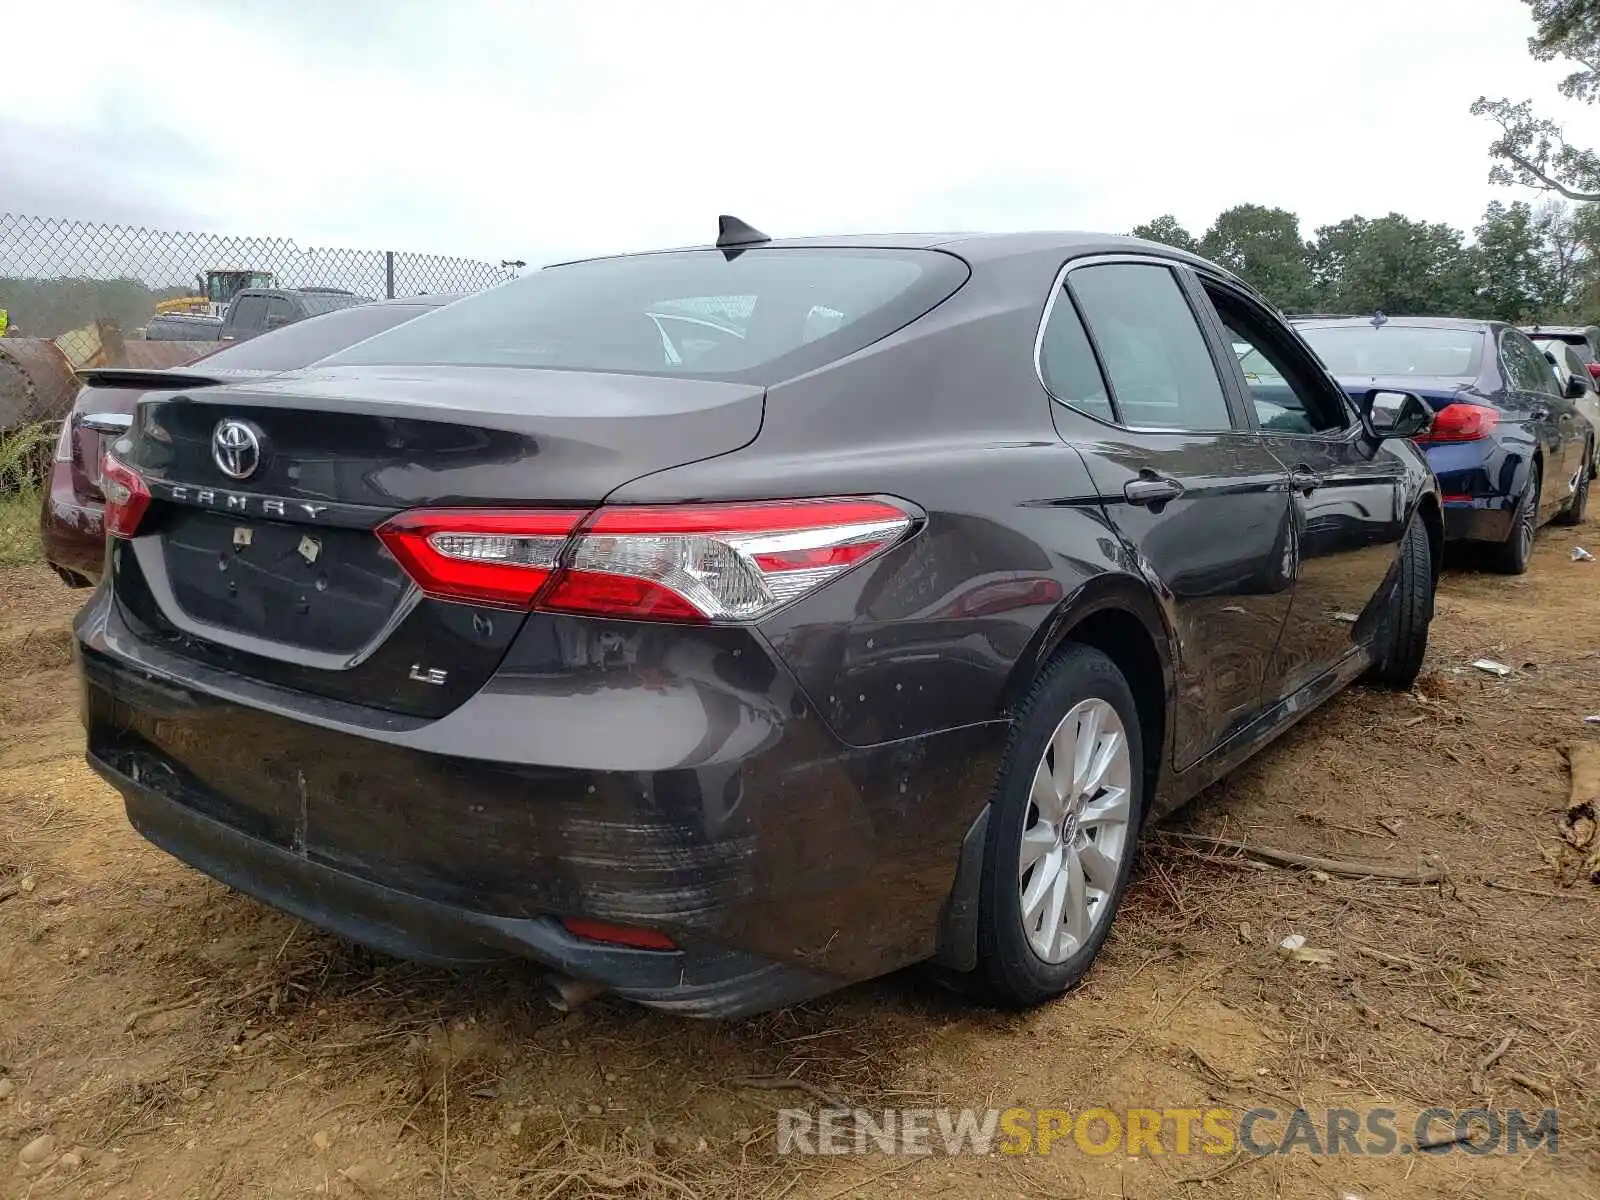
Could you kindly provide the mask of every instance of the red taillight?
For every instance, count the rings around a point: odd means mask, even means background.
[[[548,581],[562,549],[583,514],[574,512],[475,510],[419,510],[401,514],[377,529],[377,535],[420,588],[432,597],[527,610]]]
[[[1593,378],[1600,380],[1600,362],[1592,362],[1587,364],[1588,371]]]
[[[425,593],[444,599],[601,616],[693,622],[757,620],[897,543],[911,527],[912,518],[900,507],[878,500],[830,499],[750,503],[602,508],[588,517],[570,512],[427,510],[402,514],[378,529],[378,535]]]
[[[586,522],[564,562],[565,569],[539,607],[560,611],[650,619],[744,621],[759,619],[897,543],[912,524],[904,510],[879,500],[825,499],[736,504],[602,509]]]
[[[102,456],[100,488],[105,499],[104,523],[107,533],[114,537],[132,538],[151,500],[151,494],[141,476],[108,452]]]
[[[673,950],[677,948],[672,939],[658,931],[614,924],[582,917],[562,917],[561,924],[573,935],[587,940],[639,949],[658,950]]]
[[[1487,437],[1498,425],[1500,418],[1498,410],[1486,406],[1463,402],[1454,402],[1436,411],[1430,431],[1414,440],[1423,444],[1476,441]]]

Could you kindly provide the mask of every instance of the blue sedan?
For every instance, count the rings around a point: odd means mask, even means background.
[[[1526,571],[1537,527],[1550,520],[1573,524],[1583,520],[1595,456],[1595,431],[1559,382],[1544,355],[1517,328],[1498,322],[1448,318],[1386,318],[1381,313],[1371,318],[1306,319],[1295,325],[1356,402],[1380,388],[1418,394],[1435,410],[1432,429],[1418,439],[1440,484],[1448,539],[1487,544],[1495,567],[1512,575]]]

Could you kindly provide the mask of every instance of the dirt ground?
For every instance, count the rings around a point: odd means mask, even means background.
[[[765,1018],[725,1024],[686,1022],[603,1000],[563,1017],[538,1000],[531,969],[452,974],[375,957],[232,893],[147,845],[128,828],[116,797],[82,766],[66,624],[80,599],[41,568],[0,568],[0,1197],[458,1197],[1041,1197],[1600,1197],[1600,894],[1560,835],[1570,785],[1565,747],[1600,744],[1600,628],[1600,562],[1571,562],[1573,544],[1600,549],[1600,526],[1543,532],[1532,573],[1514,580],[1452,568],[1442,586],[1427,675],[1410,696],[1353,689],[1166,826],[1340,859],[1445,868],[1446,883],[1423,885],[1254,866],[1214,851],[1152,838],[1103,958],[1075,994],[1023,1017],[968,1009],[915,971]],[[1559,1108],[1558,1151],[1386,1156],[1091,1154],[1059,1143],[1049,1156],[776,1156],[775,1110],[817,1104],[822,1094],[855,1106],[1226,1107]],[[1292,933],[1333,954],[1328,964],[1284,961],[1274,947]],[[1485,656],[1515,668],[1502,680],[1466,665]]]

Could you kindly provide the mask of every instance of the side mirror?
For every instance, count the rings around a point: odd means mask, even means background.
[[[1427,433],[1433,424],[1433,409],[1416,393],[1381,390],[1374,390],[1364,395],[1362,406],[1368,426],[1375,440],[1412,439]]]
[[[1566,399],[1573,400],[1581,398],[1589,392],[1590,388],[1580,376],[1574,374],[1567,377],[1563,389],[1563,394]]]

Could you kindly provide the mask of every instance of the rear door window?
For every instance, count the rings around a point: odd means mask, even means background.
[[[243,295],[234,300],[230,306],[227,321],[230,331],[256,332],[265,329],[267,310],[267,298],[259,295]]]
[[[551,267],[468,298],[331,358],[330,364],[461,365],[607,371],[771,383],[852,354],[926,313],[965,283],[969,269],[960,258],[931,250],[828,247],[768,247],[726,254],[713,250],[638,255]]]
[[[1507,329],[1502,336],[1502,355],[1508,376],[1519,390],[1557,394],[1555,374],[1548,362],[1527,337],[1516,330]]]
[[[1068,282],[1105,367],[1118,420],[1126,426],[1154,430],[1223,431],[1233,428],[1232,417],[1219,376],[1196,317],[1173,272],[1164,266],[1140,263],[1104,263],[1072,270]]]

